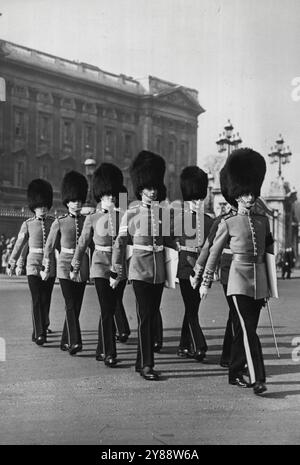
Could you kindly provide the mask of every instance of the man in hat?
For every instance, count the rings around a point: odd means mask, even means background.
[[[207,348],[206,340],[200,325],[198,316],[200,301],[199,289],[193,289],[189,279],[194,266],[213,222],[213,219],[204,213],[201,207],[201,203],[205,198],[207,194],[208,178],[206,173],[197,166],[188,166],[182,170],[180,177],[180,185],[184,203],[183,207],[175,218],[175,230],[178,226],[182,233],[177,239],[177,243],[179,254],[179,258],[177,275],[184,304],[185,310],[181,333],[181,337],[177,355],[183,358],[191,357],[200,362],[205,359]]]
[[[165,162],[162,157],[149,151],[144,150],[139,153],[131,165],[130,173],[136,197],[139,201],[136,206],[128,209],[123,217],[118,236],[115,242],[112,259],[113,271],[111,278],[112,288],[117,285],[122,276],[127,244],[133,244],[133,253],[129,263],[128,279],[132,281],[137,303],[138,335],[138,345],[135,369],[147,380],[159,380],[159,375],[154,369],[154,352],[155,334],[157,330],[157,322],[159,318],[160,305],[165,279],[164,245],[168,243],[168,237],[163,235],[163,209],[157,204],[166,198],[166,189],[164,184]]]
[[[96,351],[96,360],[104,362],[106,366],[113,367],[117,365],[116,340],[116,332],[114,323],[115,311],[119,311],[117,319],[119,334],[129,337],[130,331],[124,309],[122,314],[122,300],[126,282],[126,274],[125,257],[122,266],[122,273],[118,285],[114,290],[110,286],[111,261],[113,245],[119,230],[120,217],[122,213],[118,207],[119,194],[123,193],[127,199],[126,190],[123,185],[123,175],[118,167],[110,163],[102,163],[95,171],[93,177],[93,192],[98,205],[95,213],[87,216],[72,262],[71,278],[76,280],[86,249],[92,240],[94,244],[94,250],[90,272],[95,284],[100,306],[100,315],[98,331],[98,343]]]
[[[66,316],[61,341],[61,350],[66,351],[73,355],[82,350],[82,340],[79,319],[86,282],[89,276],[89,261],[86,253],[81,265],[80,271],[77,282],[70,280],[71,263],[83,226],[85,218],[80,212],[87,195],[88,185],[86,178],[80,173],[76,171],[69,171],[63,178],[61,191],[62,195],[62,202],[69,212],[57,218],[53,223],[45,246],[43,263],[44,267],[43,279],[47,280],[50,272],[50,258],[56,247],[59,251],[59,255],[57,263],[57,273],[65,302]]]
[[[260,341],[256,332],[261,308],[270,294],[267,276],[265,258],[266,253],[273,253],[273,240],[268,219],[265,215],[255,213],[254,208],[255,200],[259,197],[266,170],[266,164],[264,159],[260,154],[249,148],[234,150],[226,162],[227,167],[228,195],[237,201],[238,206],[237,215],[222,219],[219,224],[204,271],[200,291],[201,298],[205,298],[211,285],[215,269],[224,248],[228,242],[232,253],[232,260],[228,280],[227,295],[232,297],[234,305],[237,324],[234,333],[229,371],[229,383],[241,387],[253,386],[254,394],[260,394],[266,391],[265,380],[265,370]],[[245,381],[242,375],[245,361],[245,354],[249,371],[250,385]]]
[[[18,275],[23,265],[21,254],[22,250],[26,250],[27,241],[29,248],[26,263],[26,272],[32,299],[32,316],[33,326],[32,341],[39,345],[43,345],[46,341],[47,328],[49,324],[49,312],[52,292],[55,280],[56,268],[54,252],[49,255],[49,278],[47,282],[44,282],[41,277],[44,248],[51,226],[55,219],[54,217],[48,214],[52,206],[53,194],[52,186],[46,181],[42,179],[34,179],[28,186],[27,193],[28,205],[34,216],[25,221],[22,225],[8,264],[8,272],[11,276],[15,270]]]

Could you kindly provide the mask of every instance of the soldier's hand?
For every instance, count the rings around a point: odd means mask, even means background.
[[[22,268],[20,267],[16,267],[15,274],[16,272],[16,276],[21,276],[22,274]]]
[[[50,273],[43,270],[41,271],[40,272],[40,276],[43,281],[49,280],[48,279],[50,275]]]
[[[78,272],[70,271],[70,274],[69,275],[71,280],[75,282],[79,282],[79,274]]]
[[[196,277],[194,276],[190,276],[189,279],[190,279],[190,283],[193,289],[197,289],[196,288],[198,284],[198,281]]]
[[[200,298],[202,299],[206,299],[208,292],[208,288],[205,286],[201,285],[199,289]]]
[[[12,267],[7,267],[6,270],[7,275],[10,277],[12,277],[14,272],[14,268]]]
[[[119,282],[119,280],[117,279],[113,279],[115,278],[110,277],[110,287],[111,285],[112,289],[115,289],[117,286]]]

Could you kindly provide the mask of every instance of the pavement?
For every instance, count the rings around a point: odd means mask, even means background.
[[[243,389],[227,384],[227,371],[219,366],[219,358],[228,312],[222,289],[218,281],[214,284],[207,300],[201,304],[200,320],[209,347],[206,364],[180,359],[176,355],[183,314],[182,302],[179,289],[164,291],[162,306],[164,329],[164,345],[161,353],[156,355],[156,369],[161,371],[161,381],[148,383],[134,371],[137,336],[136,330],[137,324],[132,286],[127,285],[124,301],[132,332],[127,344],[117,343],[119,366],[111,370],[95,360],[95,353],[99,313],[95,287],[87,285],[80,319],[84,346],[82,352],[73,357],[58,348],[64,317],[64,305],[59,285],[55,283],[50,314],[52,333],[48,338],[48,343],[41,347],[31,342],[31,326],[30,295],[25,277],[16,278],[0,277],[0,344],[5,345],[6,358],[0,350],[0,444],[17,445],[127,445],[149,445],[153,446],[247,444],[300,444],[300,271],[294,271],[291,280],[278,280],[280,297],[271,301],[272,314],[281,358],[277,357],[267,311],[262,309],[259,330],[266,365],[268,390],[263,396],[254,396],[252,389]]]

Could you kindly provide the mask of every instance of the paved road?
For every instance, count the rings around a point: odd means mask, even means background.
[[[98,320],[98,308],[94,286],[87,286],[81,318],[84,343],[84,351],[73,357],[59,350],[60,333],[64,317],[63,302],[59,286],[55,285],[51,310],[51,327],[55,331],[45,346],[39,347],[31,342],[30,298],[25,278],[0,278],[0,336],[6,341],[6,361],[0,362],[0,444],[36,444],[157,445],[246,444],[300,444],[300,361],[292,361],[292,339],[298,336],[300,345],[300,280],[295,273],[294,279],[279,281],[280,299],[272,301],[272,312],[278,338],[281,359],[276,356],[266,310],[262,313],[259,330],[263,346],[268,378],[268,390],[262,398],[254,396],[251,389],[241,389],[227,384],[226,370],[219,367],[218,363],[227,315],[227,309],[219,283],[215,283],[208,299],[201,308],[201,321],[209,346],[208,359],[206,364],[182,360],[176,356],[182,313],[182,305],[179,290],[165,290],[162,306],[165,346],[156,359],[156,368],[162,371],[162,381],[148,383],[134,372],[136,341],[136,318],[132,287],[127,285],[125,302],[133,334],[127,344],[118,344],[118,358],[122,361],[116,369],[108,368],[94,358]]]

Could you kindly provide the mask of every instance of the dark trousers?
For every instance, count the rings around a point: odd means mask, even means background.
[[[237,317],[236,321],[237,323],[234,329],[234,333],[229,371],[229,380],[235,379],[235,377],[240,375],[244,366],[246,357],[251,384],[256,381],[265,382],[265,370],[260,340],[256,332],[263,300],[256,300],[248,296],[242,295],[232,296],[235,307],[235,313]]]
[[[191,349],[195,352],[197,351],[206,352],[207,350],[207,344],[203,332],[199,323],[199,306],[201,301],[198,287],[193,289],[188,279],[180,279],[179,282],[182,296],[185,308],[185,312],[181,332],[181,337],[179,347]]]
[[[227,285],[223,284],[223,288],[224,292],[228,305],[229,309],[229,313],[225,331],[220,362],[221,363],[230,363],[232,345],[234,333],[234,329],[238,323],[238,321],[236,322],[233,320],[237,319],[237,315],[235,307],[232,296],[227,296]]]
[[[124,334],[129,336],[131,332],[123,303],[123,296],[127,281],[122,279],[115,290],[116,294],[116,304],[114,318],[115,332],[119,335]]]
[[[66,344],[70,346],[76,344],[82,344],[81,331],[80,326],[79,319],[86,283],[86,282],[79,283],[71,280],[65,279],[59,279],[60,284],[65,302],[66,317],[65,320],[61,340],[61,345]]]
[[[114,317],[116,309],[117,299],[122,299],[126,281],[124,280],[119,283],[116,289],[111,289],[108,279],[102,278],[94,278],[96,290],[97,291],[100,307],[100,316],[98,330],[98,343],[96,351],[96,356],[103,354],[105,357],[110,356],[116,357],[116,343],[115,338],[116,330],[114,322]]]
[[[155,338],[157,335],[157,323],[159,319],[158,315],[163,291],[164,283],[158,284],[154,284],[137,280],[133,280],[132,283],[136,298],[138,327],[138,342],[136,364],[136,368],[143,368],[147,366],[152,368],[154,365],[154,348]]]
[[[55,278],[50,278],[44,282],[39,276],[30,275],[26,278],[28,278],[28,283],[31,294],[32,300],[32,311],[33,331],[32,338],[35,339],[41,336],[46,336],[46,331],[48,326],[49,316],[49,312],[52,292],[55,280]]]

